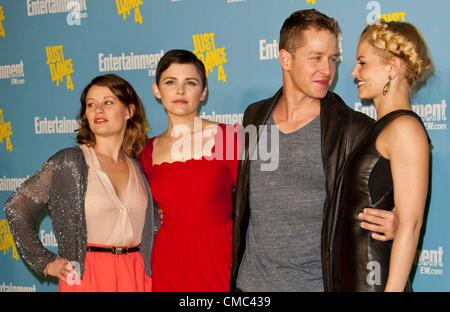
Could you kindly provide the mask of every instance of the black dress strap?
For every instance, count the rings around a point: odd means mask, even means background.
[[[420,116],[415,113],[414,111],[410,110],[402,109],[398,109],[400,110],[395,110],[385,115],[375,122],[374,127],[372,133],[372,138],[376,138],[383,129],[392,121],[401,116],[408,115],[413,117],[417,119],[422,126],[427,136],[429,144],[431,141],[429,137],[426,129]]]

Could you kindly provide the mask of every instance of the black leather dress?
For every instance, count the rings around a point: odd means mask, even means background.
[[[381,131],[394,119],[403,115],[410,115],[415,117],[422,123],[420,117],[412,111],[406,110],[396,110],[380,118],[374,125],[367,137],[354,152],[347,164],[344,174],[343,200],[342,209],[337,226],[334,247],[334,261],[333,276],[336,287],[335,291],[384,291],[389,271],[389,264],[392,241],[386,242],[376,240],[370,237],[371,232],[360,227],[360,221],[357,216],[366,207],[370,207],[388,210],[392,210],[394,206],[394,192],[389,160],[382,157],[377,151],[375,145],[376,140]]]

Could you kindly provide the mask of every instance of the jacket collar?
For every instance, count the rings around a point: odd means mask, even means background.
[[[333,142],[334,134],[338,131],[330,131],[329,127],[333,125],[336,126],[336,122],[338,122],[340,112],[349,108],[337,94],[329,91],[324,98],[321,99],[320,104],[320,113],[321,135],[321,150],[323,159],[328,152],[330,146],[329,142]],[[264,101],[265,102],[255,114],[249,123],[258,127],[266,124],[268,120],[283,92],[283,86],[274,95],[274,96]],[[248,148],[245,152],[245,159],[249,160],[249,155],[252,149]],[[257,143],[259,139],[262,128],[258,129]]]
[[[321,121],[327,121],[335,115],[341,109],[346,106],[342,99],[334,93],[329,91],[324,98],[321,99],[320,104],[321,111],[320,113],[321,117]],[[262,108],[259,114],[256,115],[250,124],[259,125],[265,125],[275,107],[283,92],[283,87],[281,87],[274,95],[273,97],[268,99],[266,103]]]

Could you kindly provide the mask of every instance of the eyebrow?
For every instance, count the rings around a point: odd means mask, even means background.
[[[365,58],[365,56],[360,56],[356,58],[358,59],[356,60],[359,60],[363,58]]]
[[[325,53],[316,51],[312,51],[307,54],[312,55],[321,55],[319,56],[325,55],[323,54]],[[336,53],[330,56],[333,57],[339,57],[340,55],[339,51],[338,53]]]
[[[104,99],[108,98],[117,99],[115,96],[109,95],[102,98]],[[95,100],[95,98],[88,97],[90,98],[86,98],[86,101],[91,100]]]
[[[314,54],[317,55],[322,55],[325,53],[316,51],[312,51],[307,54],[312,55]]]
[[[194,77],[187,77],[186,80],[191,80],[200,81],[200,80]],[[164,81],[168,79],[172,79],[177,80],[177,77],[166,77],[162,80]]]

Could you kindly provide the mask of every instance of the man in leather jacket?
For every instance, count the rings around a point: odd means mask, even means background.
[[[339,56],[337,48],[339,29],[336,21],[315,10],[296,11],[286,19],[280,32],[280,52],[279,56],[283,77],[283,86],[273,97],[250,105],[245,111],[243,125],[259,127],[256,147],[246,141],[243,159],[240,163],[235,202],[233,237],[233,256],[231,290],[244,291],[332,291],[332,245],[342,187],[342,172],[347,158],[360,141],[373,122],[370,118],[349,108],[337,94],[330,92],[329,88],[333,81]],[[373,232],[372,237],[379,240],[391,240],[395,236],[396,218],[393,212],[366,208],[358,217],[363,221],[361,227]],[[257,157],[258,145],[272,136],[266,133],[267,129],[277,132],[280,140],[271,143],[278,153],[278,169],[270,171],[261,170],[263,161]]]

